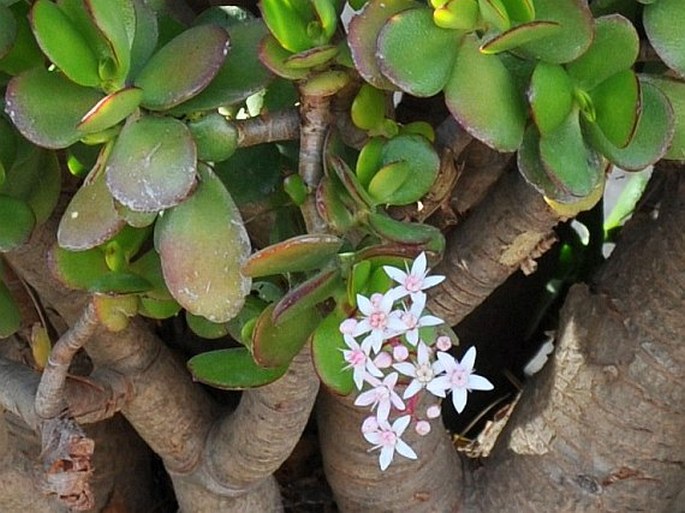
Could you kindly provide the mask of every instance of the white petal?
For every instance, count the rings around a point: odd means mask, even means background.
[[[424,310],[427,297],[426,294],[421,293],[421,295],[417,294],[417,298],[414,300],[412,297],[413,301],[410,310],[417,318]]]
[[[425,252],[421,252],[415,260],[412,265],[410,273],[415,276],[421,277],[426,273],[427,262]]]
[[[403,393],[403,398],[406,399],[410,398],[417,394],[422,388],[421,384],[418,380],[414,379],[405,390],[404,395]]]
[[[375,310],[370,300],[363,295],[357,294],[357,304],[358,308],[364,315],[368,316],[372,314]]]
[[[386,446],[381,449],[381,451],[379,459],[380,467],[382,471],[386,470],[389,465],[392,461],[394,454],[394,446]]]
[[[401,436],[408,426],[411,420],[411,415],[405,415],[400,417],[394,421],[392,425],[392,429],[399,438]]]
[[[383,421],[387,421],[389,417],[390,407],[390,401],[382,401],[378,403],[378,408],[376,413],[378,418],[379,422]]]
[[[372,389],[361,393],[355,400],[354,405],[359,406],[367,406],[373,404],[376,400],[376,390]]]
[[[381,439],[381,433],[378,431],[372,431],[368,432],[364,432],[362,433],[364,438],[370,443],[375,446],[379,446]]]
[[[445,276],[439,275],[432,275],[434,276],[429,276],[423,279],[423,287],[421,288],[426,289],[432,287],[440,283],[445,280]]]
[[[479,375],[473,374],[469,376],[468,381],[467,388],[470,390],[493,390],[494,386],[488,379]]]
[[[427,315],[420,318],[419,321],[420,326],[424,327],[425,326],[434,326],[439,325],[444,323],[445,322],[441,319],[435,316],[429,315]]]
[[[356,337],[372,330],[372,328],[368,319],[362,319],[357,325],[354,332],[353,333],[353,337]]]
[[[440,376],[435,378],[428,384],[426,388],[434,395],[441,397],[446,397],[446,391],[450,389],[451,385],[447,376]]]
[[[389,266],[382,266],[387,275],[395,281],[399,283],[403,283],[406,278],[407,274],[401,270],[395,267]]]
[[[398,453],[407,458],[412,459],[417,459],[417,455],[413,449],[402,440],[398,439],[396,443],[395,449],[396,449]]]
[[[413,346],[416,346],[419,340],[419,334],[418,330],[414,329],[407,332],[405,335],[407,342]]]
[[[405,409],[405,405],[404,403],[398,394],[394,392],[391,392],[390,399],[393,405],[396,409],[400,410],[400,411]]]
[[[353,380],[358,390],[360,390],[363,388],[364,376],[364,368],[362,367],[358,367],[354,369],[353,376]]]
[[[371,359],[367,359],[366,365],[366,369],[370,374],[379,378],[383,378],[383,374],[373,362]]]
[[[389,313],[392,308],[393,304],[395,300],[394,296],[392,294],[386,293],[386,294],[382,296],[382,299],[378,308],[384,312]]]
[[[455,359],[451,354],[441,351],[436,353],[436,356],[443,369],[447,372],[454,371],[457,367],[457,363]]]
[[[393,368],[400,372],[402,374],[414,378],[416,377],[416,369],[414,365],[406,362],[398,363],[393,365]]]
[[[430,353],[428,348],[426,344],[422,342],[418,344],[418,351],[417,356],[418,362],[421,366],[422,365],[428,362]]]
[[[458,413],[460,413],[464,410],[467,400],[467,391],[462,388],[456,388],[452,390],[452,401],[455,408]]]
[[[468,350],[463,357],[460,363],[463,368],[469,372],[473,370],[475,362],[476,356],[476,350],[475,346],[471,346]]]

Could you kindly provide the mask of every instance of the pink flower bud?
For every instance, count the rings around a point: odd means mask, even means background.
[[[415,430],[418,435],[423,436],[424,436],[428,434],[431,430],[430,422],[423,420],[416,422]]]
[[[441,407],[438,405],[433,405],[429,407],[428,407],[426,411],[427,418],[434,419],[440,416],[441,412]]]
[[[349,318],[342,321],[339,327],[340,332],[344,334],[353,335],[355,329],[358,323],[357,319]]]
[[[393,347],[393,357],[396,362],[401,362],[407,359],[409,355],[409,351],[406,346],[400,344]]]
[[[375,416],[368,416],[363,422],[361,428],[362,433],[369,433],[378,430],[379,426],[378,422]]]
[[[451,348],[452,344],[451,339],[447,336],[443,335],[438,337],[436,341],[436,348],[442,351],[447,351]]]
[[[389,353],[385,351],[381,351],[375,358],[373,362],[379,369],[383,369],[388,368],[392,365],[393,362],[392,357]]]

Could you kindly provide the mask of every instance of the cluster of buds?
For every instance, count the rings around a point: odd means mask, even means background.
[[[462,413],[467,401],[467,392],[474,390],[493,390],[492,382],[474,373],[476,349],[472,346],[459,361],[447,352],[453,344],[449,336],[437,334],[436,330],[422,328],[434,327],[445,323],[441,318],[425,313],[426,295],[425,290],[442,282],[445,276],[428,276],[426,256],[422,252],[412,264],[411,269],[401,270],[395,267],[384,266],[384,270],[392,280],[398,284],[384,294],[375,293],[370,298],[357,294],[357,315],[343,321],[339,327],[348,348],[343,351],[347,369],[352,371],[354,382],[359,392],[354,404],[361,407],[370,407],[372,414],[362,422],[361,430],[364,437],[373,447],[369,451],[380,449],[379,465],[384,471],[393,460],[395,452],[407,458],[417,459],[416,453],[401,437],[412,422],[418,435],[427,435],[431,429],[430,420],[440,417],[440,406],[434,403],[423,412],[416,411],[423,393],[429,393],[442,400],[450,392],[455,411]],[[401,395],[395,389],[400,380],[407,383]]]

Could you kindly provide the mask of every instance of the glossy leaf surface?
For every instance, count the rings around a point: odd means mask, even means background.
[[[669,159],[680,160],[685,160],[685,82],[666,78],[661,78],[650,76],[641,76],[642,81],[646,81],[658,87],[667,97],[674,111],[674,132],[672,140],[664,157]]]
[[[596,114],[596,123],[610,142],[620,148],[625,147],[630,141],[633,136],[636,124],[638,120],[641,104],[640,84],[633,70],[625,70],[614,75],[602,83],[590,92],[594,109]]]
[[[320,268],[332,259],[342,246],[343,240],[333,235],[325,234],[307,234],[294,237],[267,247],[251,255],[243,267],[243,271],[247,276],[256,277],[292,272],[307,271]]]
[[[287,367],[276,369],[266,369],[257,365],[247,349],[240,347],[207,352],[195,356],[188,361],[188,367],[195,380],[213,387],[226,390],[241,390],[265,385],[278,379],[285,373]]]
[[[451,113],[469,133],[489,146],[500,151],[513,151],[517,149],[522,140],[526,119],[526,112],[524,102],[510,73],[497,56],[481,54],[477,40],[472,34],[463,38],[451,76],[445,87],[445,101]]]
[[[347,348],[339,328],[340,324],[346,317],[340,309],[336,309],[321,322],[314,332],[312,338],[312,356],[317,374],[325,386],[336,394],[345,395],[351,393],[354,388],[353,376],[352,371],[343,369],[348,364],[344,359],[342,350]]]
[[[196,149],[189,131],[183,123],[172,118],[164,118],[145,116],[126,124],[118,136],[106,165],[106,174],[107,184],[113,196],[124,205],[134,210],[146,212],[154,212],[176,205],[188,195],[195,183],[196,167]]]
[[[25,201],[4,195],[0,195],[0,252],[5,252],[16,248],[24,244],[28,240],[35,225],[35,217],[31,208]]]
[[[83,117],[77,125],[77,129],[85,133],[90,133],[99,132],[117,124],[137,109],[143,97],[143,93],[141,89],[134,87],[128,87],[112,93],[98,101]]]
[[[685,76],[685,37],[683,30],[685,23],[685,0],[659,0],[653,4],[645,6],[643,18],[644,26],[651,44],[664,62],[681,76]]]
[[[8,53],[14,44],[17,33],[17,24],[11,10],[7,7],[1,4],[0,5],[0,59]]]
[[[51,249],[47,260],[53,275],[67,288],[74,289],[88,290],[92,284],[110,271],[106,264],[102,251],[98,248],[96,248],[84,251],[74,252],[61,248],[56,243]]]
[[[526,43],[543,39],[555,34],[561,30],[560,24],[556,22],[544,21],[536,21],[525,24],[518,25],[508,30],[489,39],[481,45],[481,52],[489,54],[510,50],[518,47]]]
[[[573,84],[564,68],[559,65],[539,62],[533,73],[528,91],[528,98],[536,125],[542,134],[546,134],[558,127],[570,113],[574,103]]]
[[[136,14],[134,5],[131,0],[85,0],[88,12],[100,32],[109,43],[115,62],[116,71],[112,77],[102,77],[111,80],[118,84],[122,83],[128,74],[131,62],[131,49],[136,29]]]

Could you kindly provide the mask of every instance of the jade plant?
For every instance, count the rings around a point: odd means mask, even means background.
[[[267,0],[241,7],[206,1],[122,0],[0,0],[0,308],[0,338],[12,338],[30,349],[24,395],[2,394],[1,407],[19,416],[42,436],[42,504],[23,507],[108,511],[98,497],[116,485],[89,479],[106,463],[90,464],[99,452],[81,426],[122,413],[165,464],[181,511],[281,511],[273,473],[288,458],[309,420],[319,384],[322,388],[318,421],[324,468],[341,511],[399,511],[409,499],[418,512],[462,509],[466,494],[448,480],[470,479],[445,435],[444,419],[461,451],[482,454],[494,428],[480,424],[483,418],[502,423],[500,408],[521,386],[514,369],[496,369],[497,352],[479,340],[460,345],[458,324],[517,269],[533,273],[536,259],[554,246],[553,227],[576,216],[589,230],[589,243],[564,226],[546,292],[529,312],[527,348],[548,323],[558,326],[557,303],[574,282],[587,279],[602,260],[601,244],[622,229],[612,215],[605,234],[599,209],[612,168],[665,175],[685,157],[685,0]],[[569,480],[584,490],[634,478],[660,481],[662,506],[673,491],[672,480],[628,462],[583,462]],[[554,453],[554,437],[542,431],[548,419],[511,427],[505,459]],[[504,504],[485,483],[473,511],[494,511]],[[642,509],[631,489],[606,508],[617,510]],[[3,382],[12,383],[16,360],[2,352]],[[241,403],[234,412],[215,399],[241,390]],[[584,503],[575,489],[560,491],[555,504]],[[149,511],[151,504],[131,496],[130,511]],[[565,364],[555,367],[560,383],[574,380]],[[616,208],[622,220],[636,206],[634,198]],[[411,473],[405,492],[388,485]],[[170,350],[181,350],[187,367],[179,368]],[[613,360],[598,350],[587,361]],[[559,361],[584,344],[571,342]],[[192,380],[229,393],[206,391]]]

